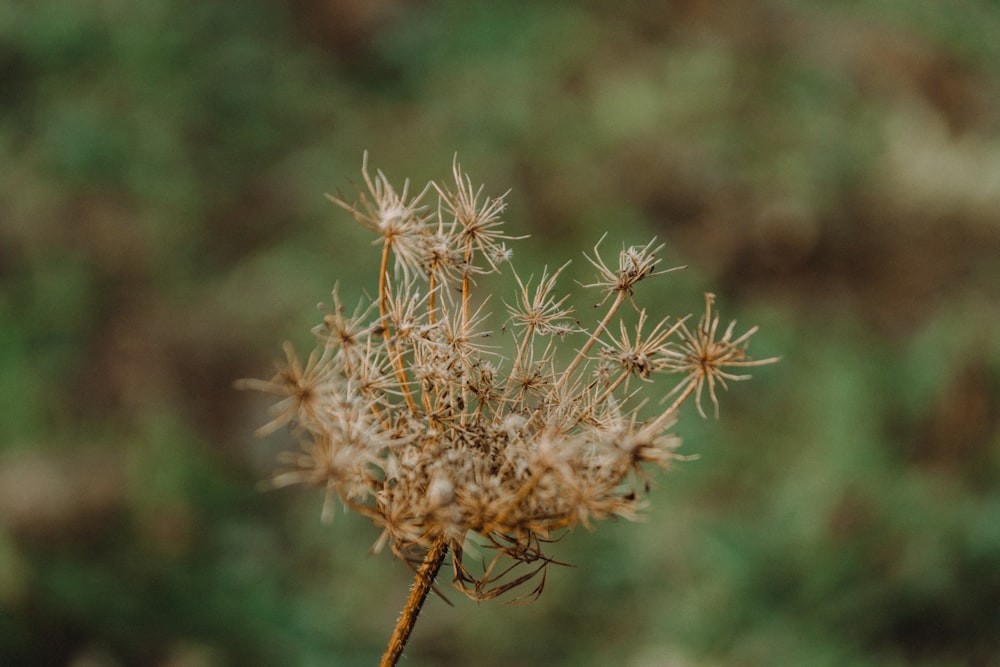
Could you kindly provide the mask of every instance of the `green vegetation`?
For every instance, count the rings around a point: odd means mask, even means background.
[[[252,437],[268,402],[232,388],[234,378],[267,376],[265,360],[289,334],[308,331],[322,316],[302,304],[327,301],[337,279],[346,305],[374,282],[379,248],[324,197],[355,176],[364,149],[392,181],[441,179],[456,152],[475,180],[510,191],[506,230],[533,239],[515,248],[514,266],[524,277],[572,259],[559,281],[593,283],[593,268],[581,257],[606,230],[613,250],[659,238],[666,264],[691,267],[651,282],[645,300],[697,313],[704,291],[716,292],[727,316],[760,326],[753,355],[783,357],[725,396],[721,420],[701,420],[689,404],[681,453],[700,456],[657,477],[645,526],[609,521],[550,547],[577,567],[549,569],[544,596],[529,606],[429,597],[403,660],[406,665],[989,665],[1000,651],[1000,129],[1000,9],[990,0],[830,3],[754,0],[737,4],[609,2],[363,2],[234,4],[155,0],[131,8],[109,2],[54,0],[0,6],[0,496],[0,665],[375,665],[413,574],[387,554],[362,556],[378,531],[357,516],[338,511],[333,527],[319,524],[320,500],[308,490],[259,491],[290,436]]]

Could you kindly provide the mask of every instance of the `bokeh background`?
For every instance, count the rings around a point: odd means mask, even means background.
[[[374,665],[411,582],[408,568],[386,555],[367,555],[376,529],[350,514],[322,526],[318,491],[261,491],[276,452],[294,443],[286,433],[255,441],[252,430],[266,420],[266,400],[231,388],[236,377],[268,377],[285,338],[308,350],[316,303],[340,280],[347,303],[374,284],[378,255],[367,234],[322,196],[358,180],[363,151],[398,184],[448,178],[453,156],[492,194],[510,190],[509,230],[532,238],[516,245],[515,265],[525,274],[575,259],[563,287],[589,279],[583,253],[608,231],[607,249],[660,237],[669,262],[690,265],[639,292],[638,301],[656,312],[699,312],[704,291],[716,292],[723,315],[761,326],[750,352],[784,357],[726,394],[718,422],[686,411],[678,429],[693,460],[660,477],[645,524],[613,522],[568,536],[553,553],[576,566],[551,570],[542,599],[530,606],[431,597],[407,651],[406,666],[1000,665],[1000,7],[995,0],[706,1],[263,0],[255,3],[182,0],[7,0],[0,8],[0,664],[85,666]]]

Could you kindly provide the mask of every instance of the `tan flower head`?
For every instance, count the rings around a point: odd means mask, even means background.
[[[720,335],[719,329],[720,317],[711,310],[716,296],[708,292],[705,296],[706,309],[694,332],[690,331],[684,323],[680,322],[681,344],[663,350],[664,366],[674,372],[686,374],[685,380],[670,393],[694,391],[699,414],[706,416],[701,403],[702,392],[706,387],[717,419],[719,412],[719,404],[716,387],[727,388],[726,381],[738,381],[750,379],[751,375],[731,373],[727,368],[742,368],[765,365],[779,361],[778,357],[756,360],[749,357],[747,350],[751,336],[758,331],[758,327],[753,327],[734,339],[736,322],[732,321]]]
[[[623,246],[614,268],[602,260],[597,244],[588,258],[598,276],[583,288],[596,290],[605,313],[593,323],[580,323],[556,283],[566,266],[525,280],[511,269],[512,294],[505,299],[507,336],[492,335],[488,298],[475,298],[471,275],[508,270],[512,237],[503,230],[504,197],[485,197],[454,161],[452,187],[430,184],[413,198],[406,183],[398,193],[380,170],[370,175],[366,155],[362,170],[365,186],[356,204],[330,197],[375,235],[381,248],[375,296],[348,314],[334,289],[332,304],[315,330],[320,345],[302,366],[290,345],[276,375],[270,381],[246,380],[239,385],[279,395],[274,418],[259,430],[262,436],[288,424],[302,439],[300,451],[287,455],[275,481],[308,483],[325,489],[329,498],[371,519],[380,531],[374,549],[388,548],[399,558],[424,561],[417,579],[431,577],[450,550],[454,585],[472,598],[489,598],[535,579],[530,595],[540,592],[548,563],[547,545],[567,530],[617,516],[634,520],[645,506],[651,470],[670,466],[680,441],[672,432],[680,405],[693,394],[700,412],[703,389],[718,410],[717,386],[747,377],[728,370],[770,363],[775,359],[751,360],[745,352],[755,328],[736,337],[733,324],[721,331],[708,294],[705,314],[692,332],[681,318],[650,314],[635,303],[637,283],[675,270],[660,268],[661,244]],[[667,408],[640,401],[629,381],[655,383],[673,374],[683,375],[670,392],[675,400]],[[626,299],[637,309],[638,321],[628,325],[617,315]],[[421,200],[432,190],[440,199],[434,209],[424,208]],[[509,350],[497,347],[514,337]]]

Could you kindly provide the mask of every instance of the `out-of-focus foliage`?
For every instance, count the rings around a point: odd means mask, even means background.
[[[350,0],[237,3],[50,0],[0,5],[0,665],[368,665],[376,663],[409,585],[410,571],[384,556],[366,557],[373,530],[349,515],[321,526],[316,494],[257,490],[287,437],[252,440],[265,405],[230,388],[235,377],[265,375],[282,339],[306,331],[338,278],[346,302],[374,284],[376,259],[368,237],[321,197],[356,178],[364,148],[393,180],[440,178],[456,152],[475,180],[510,194],[509,230],[533,235],[514,260],[524,274],[576,258],[566,275],[589,281],[581,255],[607,230],[611,244],[665,240],[670,261],[692,266],[636,298],[697,311],[703,290],[715,291],[725,312],[761,326],[754,353],[784,358],[726,396],[719,422],[687,418],[684,451],[701,456],[660,479],[647,525],[617,524],[557,544],[558,556],[579,566],[552,570],[542,599],[528,607],[430,599],[406,654],[409,665],[992,665],[1000,651],[1000,46],[1000,9],[992,0],[935,1],[545,2]]]

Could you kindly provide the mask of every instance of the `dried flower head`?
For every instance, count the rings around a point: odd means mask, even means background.
[[[605,315],[589,329],[578,321],[556,282],[565,267],[525,280],[512,271],[515,295],[505,304],[514,343],[508,355],[489,345],[485,300],[474,300],[472,275],[499,272],[512,255],[505,242],[517,239],[503,232],[503,197],[484,197],[454,162],[452,189],[431,183],[416,197],[408,198],[408,182],[398,194],[382,172],[369,175],[366,157],[362,168],[366,188],[352,204],[340,196],[330,198],[376,234],[382,248],[377,295],[348,314],[334,289],[333,304],[316,330],[319,346],[303,367],[287,344],[286,359],[271,381],[246,380],[241,386],[281,395],[275,418],[259,431],[264,435],[289,424],[303,441],[299,452],[287,456],[276,483],[304,482],[325,488],[329,499],[367,516],[381,531],[374,545],[410,562],[422,561],[417,580],[426,589],[450,549],[454,586],[475,599],[491,598],[535,579],[529,598],[541,592],[548,563],[547,544],[574,527],[618,516],[633,520],[643,508],[649,487],[648,467],[669,467],[680,439],[668,431],[677,421],[679,406],[693,394],[700,410],[704,387],[718,411],[716,386],[744,378],[723,369],[769,363],[775,359],[752,361],[745,352],[753,329],[735,339],[732,324],[720,335],[709,294],[706,313],[693,333],[683,319],[659,318],[651,328],[633,299],[637,283],[673,270],[660,268],[656,241],[621,249],[616,269],[602,259],[596,245],[589,261],[597,270],[597,280],[582,287],[597,291]],[[649,382],[678,373],[672,404],[646,414],[650,406],[636,398],[629,380]],[[638,322],[630,327],[617,314],[627,299],[639,312]],[[431,189],[439,195],[438,207],[426,209],[420,203]],[[572,351],[570,361],[561,366],[561,349]]]
[[[694,332],[690,331],[683,322],[679,322],[681,343],[664,350],[664,367],[674,372],[686,374],[686,379],[675,388],[674,392],[694,392],[699,413],[706,417],[701,402],[702,391],[707,387],[709,396],[713,404],[716,418],[719,414],[719,403],[715,387],[727,388],[726,380],[737,381],[749,379],[751,375],[731,373],[723,369],[758,366],[777,362],[778,358],[754,360],[746,354],[750,338],[759,328],[755,326],[734,339],[736,322],[732,321],[719,337],[720,316],[711,312],[716,295],[707,292],[705,296],[706,309]]]

